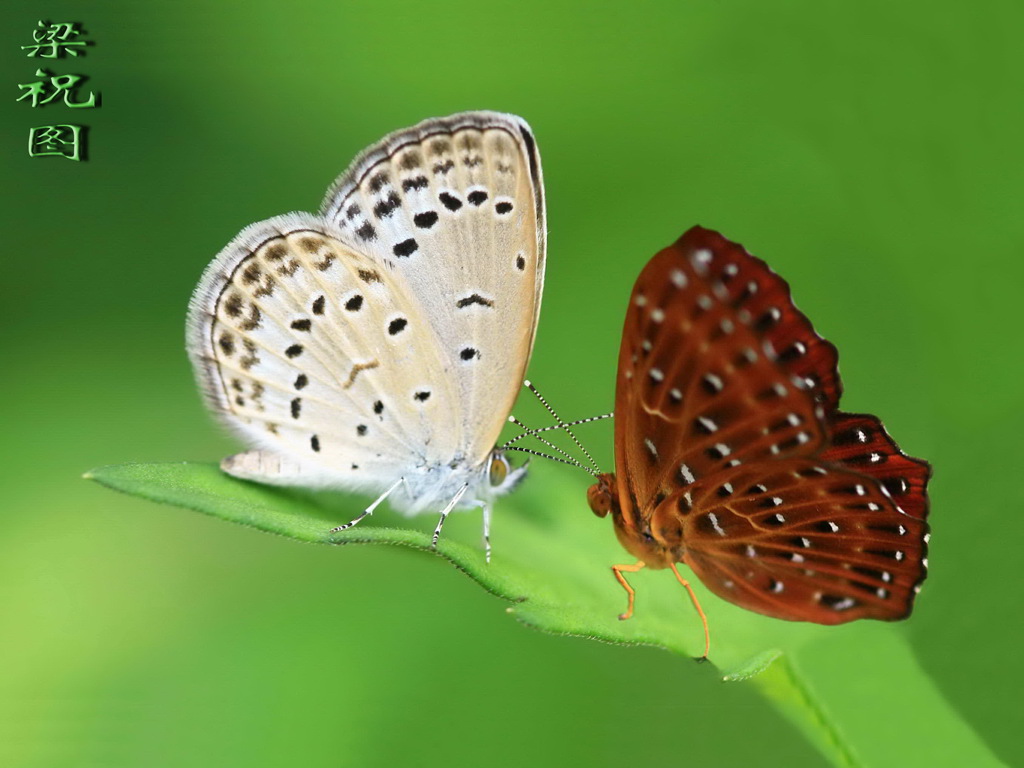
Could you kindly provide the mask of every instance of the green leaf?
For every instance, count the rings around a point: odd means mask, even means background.
[[[833,627],[777,621],[738,608],[716,598],[694,579],[693,586],[707,614],[711,629],[711,660],[726,681],[750,679],[835,765],[899,764],[901,757],[914,763],[921,755],[916,739],[929,740],[933,731],[956,736],[957,749],[942,755],[956,754],[963,764],[980,765],[990,759],[984,747],[941,698],[925,674],[914,663],[899,628],[868,621]],[[490,592],[509,601],[508,612],[523,623],[548,632],[624,644],[657,646],[691,658],[702,652],[703,638],[700,621],[685,593],[670,574],[644,571],[629,578],[637,592],[636,613],[630,621],[618,621],[627,597],[610,572],[609,565],[631,561],[618,545],[608,521],[595,518],[585,504],[585,485],[548,474],[555,468],[541,466],[515,495],[499,500],[492,530],[493,562],[486,564],[480,542],[480,514],[452,515],[436,551]],[[346,495],[287,490],[240,481],[223,474],[215,465],[198,463],[108,465],[85,475],[108,488],[185,508],[305,542],[331,544],[377,543],[397,545],[429,551],[434,521],[429,515],[406,520],[383,509],[351,530],[331,535],[330,528],[354,518],[367,501]],[[911,660],[893,667],[885,681],[900,685],[901,697],[880,697],[896,709],[885,716],[902,723],[899,737],[885,744],[884,763],[864,762],[856,755],[875,755],[879,746],[869,724],[846,729],[834,713],[843,711],[844,690],[862,677],[859,666],[871,661],[875,649],[885,649],[887,659]],[[809,680],[805,659],[817,659],[822,681],[839,680],[834,687]],[[904,712],[929,712],[929,721],[901,718]]]

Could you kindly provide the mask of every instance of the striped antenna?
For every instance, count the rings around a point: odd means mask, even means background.
[[[504,450],[527,453],[531,455],[566,464],[577,467],[595,477],[598,473],[576,462],[570,461],[553,456],[529,449],[516,446],[512,446],[502,450]]]
[[[506,442],[505,446],[513,444],[526,437],[536,436],[538,434],[557,429],[562,429],[562,425],[550,425],[546,427],[531,429],[527,429],[527,431],[515,436]],[[585,418],[565,423],[570,427],[593,422],[610,418],[614,416],[613,412]],[[517,424],[525,429],[527,428],[510,415],[509,421]]]
[[[537,440],[563,456],[574,465],[589,472],[582,464],[564,450],[547,440],[532,434]],[[510,415],[508,421],[529,432],[529,428],[515,417],[514,415]],[[507,448],[507,445],[502,448]]]
[[[600,473],[600,468],[572,431],[569,425],[561,419],[539,391],[534,386],[530,380],[524,380],[524,384],[537,398],[562,429],[568,434],[575,444],[586,457],[596,471]]]

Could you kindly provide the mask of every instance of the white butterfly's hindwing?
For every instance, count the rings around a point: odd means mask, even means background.
[[[293,212],[245,228],[208,267],[191,301],[187,347],[209,406],[255,450],[226,459],[222,466],[233,475],[265,482],[381,492],[402,477],[408,481],[392,501],[412,512],[451,498],[464,482],[472,486],[462,505],[472,504],[488,492],[482,471],[521,384],[532,346],[543,278],[543,203],[539,162],[529,129],[518,118],[492,113],[470,113],[424,123],[391,136],[364,152],[332,188],[321,216]]]
[[[293,214],[248,227],[224,252],[211,279],[217,295],[206,297],[214,309],[200,321],[193,347],[209,402],[236,432],[261,449],[285,454],[305,470],[269,475],[290,483],[373,488],[395,474],[395,466],[425,463],[427,446],[435,444],[454,453],[449,426],[434,414],[450,414],[456,406],[451,383],[430,364],[435,340],[430,328],[412,328],[415,305],[397,283],[372,260],[351,250],[315,216]],[[417,360],[423,361],[418,378],[406,375]]]

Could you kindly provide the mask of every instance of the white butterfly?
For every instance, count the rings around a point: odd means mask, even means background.
[[[442,508],[434,542],[448,513],[456,507],[482,506],[488,556],[491,499],[514,488],[526,468],[512,469],[495,443],[520,388],[530,356],[540,307],[545,261],[545,208],[540,160],[531,130],[520,117],[492,112],[468,112],[426,121],[390,135],[361,153],[329,190],[318,214],[292,213],[247,226],[208,266],[191,300],[187,325],[187,348],[207,404],[254,449],[223,459],[221,469],[237,477],[271,484],[364,491],[379,497],[343,530],[367,516],[384,499],[407,514]]]

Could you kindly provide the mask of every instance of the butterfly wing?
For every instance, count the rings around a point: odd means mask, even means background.
[[[530,356],[539,312],[545,264],[545,214],[540,160],[530,127],[519,117],[491,112],[471,112],[428,121],[390,136],[360,156],[329,192],[322,207],[323,215],[339,228],[347,242],[382,265],[406,286],[418,302],[422,320],[436,330],[441,368],[450,372],[458,395],[458,451],[472,467],[482,462],[493,448],[521,385]]]
[[[339,233],[319,217],[308,214],[291,214],[249,226],[208,267],[192,300],[188,328],[188,349],[207,403],[231,429],[260,450],[226,460],[225,469],[237,475],[266,482],[374,490],[394,479],[402,466],[423,459],[427,447],[455,452],[457,437],[447,416],[457,409],[459,394],[434,353],[436,338],[430,325],[413,326],[420,307],[405,287],[373,259],[344,244]]]
[[[650,261],[634,286],[620,355],[616,405],[616,454],[622,543],[686,564],[718,595],[745,608],[779,618],[834,624],[861,618],[898,619],[907,615],[926,570],[928,464],[903,455],[875,417],[838,412],[841,389],[835,348],[815,333],[808,319],[794,307],[787,284],[761,261],[716,233],[696,227]]]
[[[523,377],[534,339],[544,273],[544,203],[539,157],[529,127],[515,116],[476,112],[428,121],[389,136],[362,153],[329,191],[322,215],[290,214],[247,227],[208,267],[191,301],[187,347],[208,403],[229,426],[257,449],[225,460],[226,472],[264,482],[380,491],[411,470],[426,467],[477,467],[492,449]],[[426,487],[443,494],[443,479]]]
[[[823,419],[837,406],[841,389],[834,347],[816,334],[808,319],[793,306],[788,285],[763,262],[715,232],[695,226],[649,262],[635,283],[628,308],[619,359],[616,400],[615,449],[622,509],[652,509],[659,497],[717,471],[756,459],[813,455],[822,448],[827,437]]]
[[[927,464],[903,455],[875,417],[841,414],[836,432],[844,443],[826,450],[817,460],[796,458],[748,463],[712,475],[666,498],[652,514],[652,528],[680,543],[684,561],[714,593],[745,608],[781,619],[837,624],[861,618],[896,620],[907,616],[926,573],[928,528],[926,485],[930,472]]]

